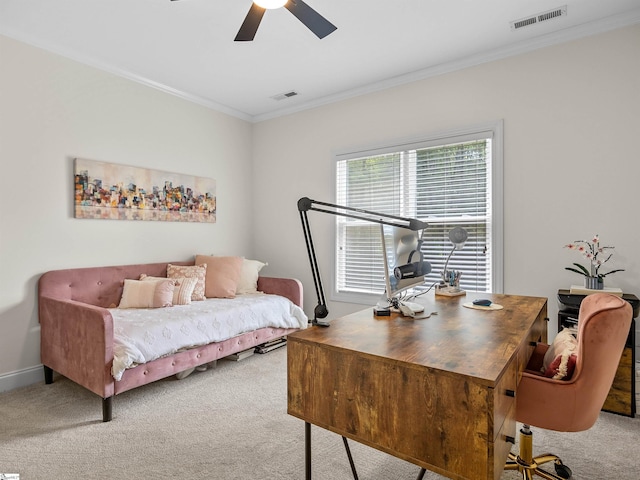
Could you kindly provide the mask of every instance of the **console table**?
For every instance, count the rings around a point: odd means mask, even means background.
[[[635,319],[638,315],[640,308],[640,300],[633,294],[623,294],[622,298],[631,304],[633,309],[633,317],[629,333],[613,383],[602,410],[627,416],[634,417],[636,412],[635,345]],[[558,293],[558,299],[562,307],[558,313],[558,331],[565,327],[577,326],[579,309],[581,303],[586,295],[580,294],[571,294],[570,290],[560,289]]]
[[[332,321],[330,328],[314,327],[288,335],[288,413],[305,421],[306,479],[311,479],[311,424],[331,431],[354,440],[448,477],[468,480],[499,479],[516,434],[515,397],[521,374],[537,342],[547,342],[547,298],[470,293],[465,297],[432,297],[419,301],[426,306],[426,312],[437,311],[437,315],[424,319],[412,319],[393,314],[389,317],[375,317],[371,308]],[[505,308],[501,310],[482,310],[466,308],[463,304],[477,298],[488,298]]]

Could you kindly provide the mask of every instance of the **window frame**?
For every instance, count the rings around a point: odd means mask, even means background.
[[[419,149],[477,139],[481,136],[492,139],[491,154],[491,238],[492,242],[491,275],[492,293],[503,293],[504,285],[504,224],[504,189],[503,180],[504,176],[503,145],[503,119],[449,130],[429,133],[415,137],[391,140],[374,145],[367,145],[334,151],[332,155],[333,201],[337,203],[338,194],[337,187],[338,161],[392,153],[400,151]],[[338,251],[337,253],[338,217],[332,223],[332,249],[331,287],[329,297],[330,301],[369,305],[378,301],[384,293],[376,294],[341,292],[337,291]]]

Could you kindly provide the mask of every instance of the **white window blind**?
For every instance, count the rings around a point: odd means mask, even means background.
[[[455,252],[449,261],[448,268],[462,271],[461,288],[470,291],[498,291],[495,275],[496,266],[502,265],[494,258],[497,238],[495,221],[501,222],[501,213],[496,220],[496,201],[501,202],[501,185],[496,185],[495,176],[496,160],[494,129],[485,130],[460,135],[450,135],[425,141],[337,156],[336,186],[337,204],[383,213],[416,218],[430,223],[424,234],[423,255],[432,265],[432,273],[427,276],[427,285],[439,281],[446,259],[453,247],[447,233],[455,226],[464,227],[470,233],[463,249]],[[379,224],[342,217],[336,217],[335,300],[355,301],[352,296],[367,294],[381,295],[384,291],[384,271]]]

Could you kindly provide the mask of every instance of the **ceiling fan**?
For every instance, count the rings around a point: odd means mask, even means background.
[[[254,0],[246,17],[234,41],[253,41],[260,23],[266,10],[284,7],[288,10],[295,16],[320,39],[328,35],[338,28],[332,24],[311,7],[301,0]]]
[[[254,0],[247,15],[236,36],[234,41],[253,41],[258,28],[266,10],[284,7],[288,10],[296,17],[319,38],[322,39],[337,29],[336,27],[307,4],[301,0]]]

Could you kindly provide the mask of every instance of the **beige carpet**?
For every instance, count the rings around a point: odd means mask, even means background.
[[[101,423],[101,403],[98,397],[62,377],[56,377],[53,385],[38,384],[0,395],[0,473],[20,473],[20,480],[61,479],[190,479],[304,479],[304,422],[286,415],[286,347],[264,355],[255,355],[240,362],[219,361],[216,369],[195,373],[183,380],[167,379],[118,396],[114,400],[114,420],[108,423]],[[638,480],[640,476],[640,420],[604,413],[589,432],[563,434],[535,429],[533,450],[537,453],[550,450],[561,455],[573,471],[575,480],[600,480],[604,478]],[[313,427],[313,479],[352,479],[341,437]],[[352,450],[361,480],[415,479],[420,468],[351,441]],[[502,480],[519,478],[514,471],[503,474]],[[434,480],[444,478],[428,472],[425,479]]]

